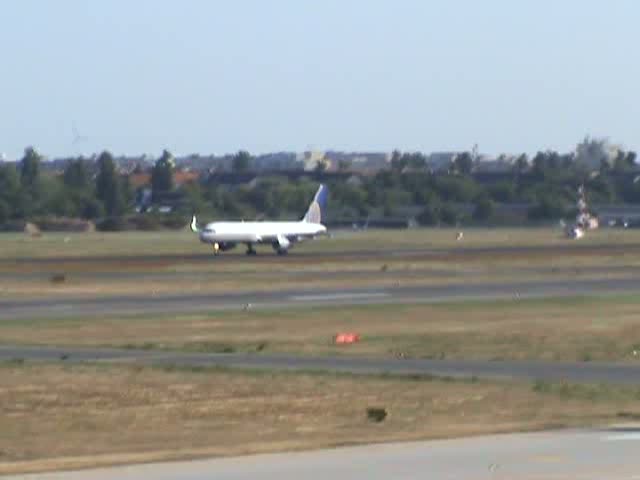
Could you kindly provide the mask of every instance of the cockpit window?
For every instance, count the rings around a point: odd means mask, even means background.
[[[204,231],[204,233],[213,233],[211,234],[215,233],[215,230],[213,228],[206,228],[202,231]]]

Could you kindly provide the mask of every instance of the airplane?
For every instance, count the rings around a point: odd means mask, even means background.
[[[253,246],[259,244],[271,244],[278,255],[286,255],[293,243],[318,236],[327,234],[327,229],[322,223],[322,218],[326,207],[328,192],[326,186],[320,185],[304,217],[299,221],[241,221],[215,222],[207,224],[201,230],[198,226],[196,216],[193,215],[190,226],[191,232],[198,233],[201,242],[211,244],[215,255],[234,248],[239,244],[247,245],[246,255],[253,255],[257,253]]]

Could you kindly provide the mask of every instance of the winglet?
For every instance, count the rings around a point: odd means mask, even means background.
[[[309,223],[321,224],[325,212],[327,201],[328,194],[328,190],[325,185],[321,184],[318,189],[304,217],[303,216],[303,221]]]
[[[192,218],[190,225],[190,230],[195,233],[198,233],[199,231],[197,224],[197,220],[195,215],[193,215]]]

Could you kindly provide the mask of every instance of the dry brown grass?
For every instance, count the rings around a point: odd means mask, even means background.
[[[208,314],[152,316],[115,318],[0,322],[0,339],[6,344],[101,345],[180,349],[215,352],[228,351],[289,352],[306,354],[391,355],[403,354],[408,357],[482,359],[511,359],[640,361],[640,357],[632,355],[634,350],[640,351],[640,302],[631,296],[604,298],[578,298],[451,303],[427,305],[389,305],[328,307],[277,311],[261,310],[242,312],[212,312]],[[355,331],[362,335],[361,343],[346,347],[333,345],[332,336],[341,331]]]
[[[297,290],[301,288],[317,291],[321,289],[380,287],[450,285],[522,282],[527,281],[561,280],[572,281],[594,279],[617,279],[632,278],[638,273],[630,271],[592,272],[587,269],[583,271],[573,268],[555,268],[544,271],[498,268],[472,266],[465,268],[457,268],[453,264],[448,271],[419,270],[417,266],[413,268],[397,268],[389,267],[382,272],[380,266],[376,270],[352,272],[345,270],[330,272],[308,272],[303,277],[292,273],[280,275],[277,282],[273,281],[274,272],[265,272],[246,274],[231,273],[183,274],[173,277],[146,275],[112,279],[98,276],[94,277],[64,275],[64,281],[53,281],[54,275],[44,275],[36,279],[0,278],[0,297],[13,298],[73,297],[89,295],[93,298],[126,295],[158,295],[210,293],[215,294],[226,292],[252,291]]]
[[[0,474],[57,469],[78,468],[111,464],[316,448],[349,444],[438,438],[607,422],[616,418],[616,413],[636,409],[638,392],[633,389],[514,384],[483,382],[455,382],[422,378],[411,379],[330,375],[177,370],[169,371],[147,368],[104,366],[18,366],[4,365],[0,378]],[[377,424],[366,420],[365,409],[371,406],[385,407],[389,413],[387,420]]]

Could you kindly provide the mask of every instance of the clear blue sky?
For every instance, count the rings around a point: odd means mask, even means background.
[[[607,136],[629,148],[640,149],[638,121],[640,111],[638,41],[640,2],[633,0],[253,0],[55,0],[0,0],[0,151],[14,159],[30,143],[49,156],[94,152],[107,148],[117,154],[159,153],[165,147],[177,154],[230,152],[244,147],[254,153],[282,150],[326,149],[365,150],[469,150],[476,141],[483,153],[528,152],[548,148],[569,151],[585,135]],[[73,145],[72,123],[87,140]]]

